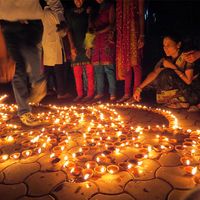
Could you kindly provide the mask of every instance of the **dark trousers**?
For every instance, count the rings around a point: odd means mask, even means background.
[[[28,79],[33,87],[34,83],[35,84],[40,82],[44,80],[44,77],[41,68],[41,46],[40,44],[42,36],[43,28],[41,20],[34,20],[28,21],[28,24],[24,24],[19,22],[10,22],[1,20],[0,22],[1,24],[6,43],[9,54],[16,63],[16,69],[14,77],[12,83],[14,93],[17,105],[18,105],[18,114],[21,115],[25,113],[30,111],[30,108],[28,104],[27,99],[29,95],[28,84]]]
[[[53,66],[44,66],[45,76],[46,74],[47,80],[47,88],[48,86],[50,90],[51,89],[54,87],[56,88],[57,92],[58,95],[62,95],[66,94],[67,90],[67,86],[66,73],[67,69],[66,68],[66,64],[64,63],[65,64],[61,64]]]

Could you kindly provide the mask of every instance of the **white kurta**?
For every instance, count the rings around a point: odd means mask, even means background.
[[[49,66],[53,66],[57,64],[62,64],[63,62],[63,55],[64,57],[64,61],[66,60],[64,51],[63,44],[62,40],[60,36],[56,30],[56,24],[59,24],[59,20],[57,16],[53,11],[48,8],[45,8],[44,11],[44,16],[42,20],[43,22],[44,29],[42,42],[43,50],[43,64]]]

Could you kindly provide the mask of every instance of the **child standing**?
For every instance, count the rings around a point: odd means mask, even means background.
[[[42,20],[43,22],[44,29],[42,42],[43,50],[43,61],[45,74],[47,75],[47,80],[53,78],[53,82],[54,82],[57,93],[57,98],[59,99],[63,99],[71,97],[72,96],[68,93],[67,93],[66,72],[66,60],[62,38],[58,32],[57,33],[57,29],[56,25],[59,23],[58,18],[55,12],[53,12],[50,8],[46,6],[44,9],[44,16]]]
[[[67,16],[71,34],[72,34],[72,38],[74,46],[74,49],[71,49],[72,59],[72,60],[71,64],[73,68],[76,85],[77,96],[74,100],[75,102],[80,100],[84,101],[88,101],[92,99],[94,94],[94,69],[90,61],[90,56],[91,55],[87,54],[87,50],[84,44],[84,42],[88,28],[89,15],[83,5],[84,4],[84,0],[74,0],[75,8],[72,9],[68,16]],[[83,87],[83,75],[84,71],[86,73],[87,85],[87,94],[84,98]]]
[[[110,100],[112,101],[116,100],[116,89],[115,68],[114,64],[115,52],[114,29],[115,13],[114,9],[114,5],[110,3],[105,0],[96,0],[100,7],[96,17],[93,18],[92,25],[92,31],[95,35],[94,44],[92,55],[92,64],[94,65],[95,71],[96,85],[97,89],[97,93],[95,97],[96,100],[100,100],[104,95],[104,87],[105,83],[104,78],[104,72],[106,75],[108,80],[109,86]]]

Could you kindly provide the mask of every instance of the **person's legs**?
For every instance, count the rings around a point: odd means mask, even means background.
[[[36,117],[34,117],[30,111],[31,110],[28,104],[27,99],[29,94],[28,87],[28,80],[27,82],[28,75],[33,74],[33,76],[30,76],[29,79],[36,88],[36,86],[38,81],[44,80],[44,78],[40,76],[37,77],[38,74],[34,75],[34,71],[39,71],[38,69],[41,65],[41,57],[39,57],[39,51],[36,47],[40,38],[39,35],[34,38],[29,37],[31,33],[35,36],[31,30],[29,29],[28,24],[23,24],[19,22],[8,22],[4,21],[2,25],[4,32],[5,39],[8,51],[12,58],[16,63],[16,69],[12,84],[15,97],[18,107],[18,115],[20,116],[20,120],[26,125],[30,126],[34,126],[41,125],[43,122]],[[40,91],[41,87],[37,87],[35,91]],[[42,31],[37,29],[38,33],[41,35]],[[42,85],[45,90],[46,92],[46,80],[45,82],[45,87]],[[34,52],[30,52],[33,46]],[[29,68],[30,74],[26,73]],[[37,40],[37,44],[33,45]],[[41,86],[41,84],[37,85]]]
[[[83,91],[85,97],[86,94],[87,96],[88,87],[88,83],[86,71],[86,67],[84,65],[83,68],[83,77],[82,75],[83,81],[83,89],[84,93]]]
[[[94,69],[93,65],[89,64],[88,64],[84,67],[86,68],[87,82],[88,83],[87,94],[88,97],[93,97],[94,93]]]
[[[64,64],[58,64],[60,65],[55,65],[54,68],[55,75],[56,79],[57,89],[57,94],[61,96],[65,94],[66,94],[66,85],[65,72],[65,68]]]
[[[8,31],[6,25],[4,28],[4,35],[8,51],[10,55],[15,62],[16,64],[16,68],[14,77],[12,81],[12,85],[16,102],[18,106],[18,114],[21,115],[31,110],[27,102],[27,99],[29,95],[29,92],[27,87],[28,83],[27,81],[26,66],[25,60],[22,54],[22,45],[19,40],[18,36],[19,32],[10,31],[12,27],[12,24],[7,24],[9,25],[9,29]]]
[[[97,95],[94,97],[98,99],[97,97],[101,98],[102,96],[103,98],[104,92],[104,84],[105,86],[104,77],[104,67],[100,65],[95,65],[94,67],[95,71],[96,87]]]
[[[44,66],[44,73],[46,77],[47,83],[47,94],[55,94],[57,86],[56,83],[56,79],[54,71],[54,66]]]
[[[27,71],[28,77],[29,75],[29,80],[31,84],[32,88],[30,96],[28,100],[28,102],[35,103],[39,103],[46,95],[46,79],[44,74],[42,70],[41,63],[41,45],[39,44],[34,45],[25,45],[22,50],[23,55],[26,61]]]
[[[131,90],[132,76],[132,72],[133,74],[132,69],[131,67],[130,70],[126,72],[125,76],[124,89],[124,96],[131,96]]]
[[[140,65],[136,65],[133,67],[134,75],[134,81],[133,94],[134,92],[139,85],[141,84],[142,74],[142,69]]]
[[[76,85],[76,89],[78,97],[81,97],[79,98],[83,97],[83,82],[82,78],[83,70],[82,66],[76,65],[78,66],[74,66],[73,68],[74,74]]]
[[[114,100],[116,99],[116,82],[115,73],[115,69],[114,65],[105,65],[104,67],[106,75],[108,80],[109,86],[109,91],[111,98],[109,99]]]

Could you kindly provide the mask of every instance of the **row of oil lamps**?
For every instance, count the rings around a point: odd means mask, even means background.
[[[145,150],[144,145],[138,142],[143,132],[144,128],[140,127],[135,128],[130,127],[134,132],[139,134],[130,139],[126,139],[126,135],[122,133],[123,131],[119,131],[119,127],[123,130],[124,126],[124,123],[118,113],[110,107],[124,107],[142,109],[164,115],[168,119],[170,128],[173,133],[179,133],[178,127],[178,121],[174,115],[170,112],[165,110],[150,108],[145,106],[124,104],[111,105],[107,105],[102,105],[94,107],[78,107],[74,106],[68,107],[58,107],[54,105],[44,106],[45,108],[56,110],[56,115],[52,112],[39,114],[38,117],[44,117],[46,114],[46,119],[52,121],[55,126],[51,129],[50,133],[56,133],[56,131],[63,131],[63,129],[57,129],[54,127],[68,127],[72,124],[71,128],[77,127],[81,123],[85,124],[88,134],[83,134],[84,141],[92,148],[97,148],[96,151],[102,145],[101,141],[105,141],[102,147],[118,153],[124,148],[128,146],[133,146],[139,148],[139,153],[135,155],[137,159],[115,164],[108,163],[105,161],[109,158],[106,155],[102,154],[97,157],[95,161],[86,161],[85,166],[80,166],[75,164],[74,159],[82,156],[82,151],[88,151],[87,146],[78,152],[72,154],[70,159],[65,157],[63,167],[72,175],[77,177],[82,176],[85,181],[93,176],[102,175],[106,173],[115,174],[122,170],[130,171],[135,174],[139,174],[142,170],[141,165],[143,160],[151,157],[152,149],[157,152],[161,153],[171,151],[174,149],[182,156],[180,160],[185,167],[185,171],[189,174],[193,175],[197,173],[197,167],[193,165],[194,156],[199,146],[195,146],[198,141],[200,133],[199,131],[188,131],[190,134],[190,138],[186,138],[183,145],[175,145],[177,141],[175,139],[171,139],[164,136],[156,135],[159,144],[152,147],[149,144]],[[71,140],[71,137],[65,132],[63,139],[58,142],[56,138],[47,137],[48,133],[44,128],[40,136],[32,134],[24,134],[27,136],[31,136],[36,140],[32,143],[36,144],[33,149],[26,149],[20,153],[21,152],[16,152],[10,155],[4,154],[0,156],[0,161],[3,162],[9,159],[13,159],[17,160],[21,158],[27,158],[33,155],[37,155],[51,150],[50,158],[54,158],[64,153],[65,148]],[[87,116],[83,115],[85,111],[88,115],[88,110],[91,111],[91,116],[94,115],[97,122],[91,119],[90,123],[86,120]],[[95,135],[96,141],[91,136],[91,130],[101,129],[101,133]],[[12,143],[15,139],[10,135],[5,138],[4,142]],[[114,141],[121,136],[123,142],[118,147]],[[109,131],[111,132],[116,129],[115,134],[118,137],[111,137]],[[45,136],[47,140],[39,147],[41,137],[43,140]],[[109,117],[108,117],[99,110],[107,111],[109,113]],[[161,130],[166,127],[157,126],[154,130]],[[11,124],[9,127],[11,130],[17,126]],[[108,135],[106,138],[101,137],[101,134]],[[10,111],[14,110],[13,107],[8,110]],[[71,111],[75,117],[71,117]],[[154,127],[148,127],[149,131]],[[87,127],[88,122],[91,126]],[[0,101],[5,98],[1,97]],[[80,110],[82,114],[78,114]],[[2,118],[4,122],[6,118]],[[23,137],[22,133],[19,137]],[[89,139],[91,143],[87,143]],[[105,122],[104,124],[99,122]]]

